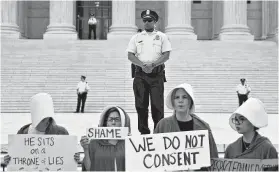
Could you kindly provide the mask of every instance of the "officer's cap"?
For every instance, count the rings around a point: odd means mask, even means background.
[[[81,78],[86,79],[86,76],[82,75]]]
[[[150,10],[144,10],[146,11],[142,11],[141,16],[142,19],[152,18],[153,20],[157,22],[159,18],[158,14],[154,11]]]

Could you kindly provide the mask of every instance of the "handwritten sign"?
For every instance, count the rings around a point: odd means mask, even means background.
[[[111,139],[124,140],[128,135],[128,127],[94,127],[92,128],[88,128],[87,131],[87,137],[90,139]]]
[[[270,169],[267,171],[271,171],[271,169],[277,166],[277,171],[278,169],[278,159],[263,159],[265,160],[257,159],[222,159],[215,158],[211,159],[211,170],[214,171],[265,171],[266,169]]]
[[[8,166],[8,171],[40,171],[38,170],[47,171],[77,171],[77,164],[74,159],[74,155],[77,151],[77,136],[53,135],[27,135],[23,134],[21,135],[9,135],[8,138],[9,145],[8,146],[8,151],[11,158],[10,162]]]
[[[125,161],[127,171],[165,171],[199,169],[202,167],[210,167],[210,155],[208,135],[208,130],[199,130],[197,131],[178,132],[170,133],[166,133],[149,135],[133,136],[127,137],[125,140],[125,152],[126,156]]]

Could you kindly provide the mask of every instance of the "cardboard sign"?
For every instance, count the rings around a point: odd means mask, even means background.
[[[202,167],[210,167],[210,155],[208,134],[208,130],[198,130],[196,131],[178,132],[136,136],[127,137],[125,140],[125,150],[126,158],[125,156],[126,171],[165,171],[182,170],[199,169]]]
[[[278,170],[278,159],[263,159],[265,160],[257,159],[222,159],[214,158],[212,159],[211,160],[211,170],[214,171],[264,171],[266,170],[271,171],[272,169],[273,168],[277,166],[277,172]]]
[[[22,134],[20,135],[9,135],[8,138],[9,143],[8,148],[9,155],[12,156],[8,166],[8,171],[40,171],[38,170],[47,171],[77,171],[77,164],[74,159],[74,154],[78,151],[77,146],[77,136],[55,135],[36,135]]]
[[[93,128],[88,128],[86,134],[87,132],[87,137],[90,139],[109,139],[120,140],[124,140],[128,135],[128,127],[91,127]]]

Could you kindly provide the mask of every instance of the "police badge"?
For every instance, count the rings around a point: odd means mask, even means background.
[[[160,40],[160,36],[158,35],[156,35],[155,40]]]

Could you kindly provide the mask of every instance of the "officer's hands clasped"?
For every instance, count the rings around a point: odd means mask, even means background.
[[[146,73],[151,73],[154,68],[153,69],[152,64],[144,64],[142,68],[142,70]]]

